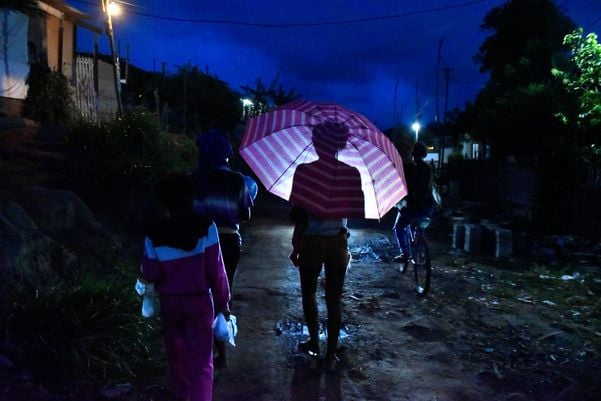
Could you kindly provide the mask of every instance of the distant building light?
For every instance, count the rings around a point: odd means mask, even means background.
[[[246,98],[242,98],[241,101],[244,107],[252,107],[254,104],[250,99]]]

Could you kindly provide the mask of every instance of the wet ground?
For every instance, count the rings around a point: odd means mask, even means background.
[[[345,326],[341,340],[341,367],[334,373],[323,371],[320,360],[296,352],[297,343],[307,335],[303,327],[298,271],[288,261],[291,227],[286,218],[286,204],[272,202],[258,209],[252,221],[246,225],[244,251],[236,283],[233,310],[237,316],[240,330],[236,347],[229,349],[229,368],[216,372],[214,400],[348,400],[430,400],[444,401],[489,400],[594,400],[601,388],[596,379],[601,366],[601,305],[598,295],[601,291],[600,267],[577,261],[554,266],[537,265],[516,260],[506,261],[450,253],[451,238],[442,230],[433,228],[433,272],[431,293],[423,300],[414,293],[411,275],[399,273],[397,264],[389,262],[396,252],[391,231],[392,215],[380,222],[351,222],[350,244],[353,256],[343,297]],[[320,316],[325,324],[325,305],[321,297]]]
[[[287,203],[273,199],[260,199],[251,221],[244,226],[244,249],[234,290],[233,313],[237,316],[239,331],[235,347],[228,347],[228,367],[215,372],[214,400],[225,401],[401,401],[544,401],[598,401],[601,388],[598,378],[601,367],[601,267],[587,260],[572,259],[549,265],[519,259],[499,261],[492,257],[467,255],[451,252],[450,228],[434,223],[430,232],[433,261],[432,286],[427,298],[417,298],[410,273],[401,274],[391,259],[396,253],[391,228],[394,215],[387,215],[382,222],[350,222],[350,245],[353,256],[343,296],[343,329],[340,345],[341,364],[336,372],[325,372],[319,358],[311,358],[297,351],[298,342],[305,339],[298,272],[289,261],[291,226],[287,218]],[[165,376],[141,386],[117,386],[103,393],[119,401],[168,401]],[[32,388],[29,381],[6,383],[13,393],[0,393],[1,401],[79,400],[84,398],[49,394]],[[326,317],[323,291],[320,287],[320,318],[324,324]],[[85,400],[99,400],[98,392],[94,392]]]
[[[589,401],[601,399],[601,385],[598,380],[601,367],[601,266],[586,259],[572,258],[552,264],[540,263],[519,259],[499,261],[493,258],[450,253],[450,228],[434,224],[430,231],[433,259],[432,289],[425,299],[416,297],[410,275],[400,273],[396,264],[389,261],[396,254],[391,229],[393,215],[386,216],[382,222],[350,222],[353,257],[343,297],[343,318],[345,326],[341,340],[341,366],[336,373],[324,372],[319,360],[296,352],[297,343],[304,338],[298,271],[289,263],[291,226],[286,218],[287,203],[264,197],[258,201],[253,219],[244,226],[244,249],[235,288],[233,311],[238,317],[239,330],[236,347],[229,347],[229,367],[215,372],[214,400],[225,401],[343,401],[363,400],[374,401],[489,401]],[[0,401],[75,401],[108,399],[94,389],[89,394],[75,396],[72,391],[52,393],[30,378],[17,378],[0,376]],[[162,377],[139,386],[115,386],[102,393],[119,401],[167,401],[166,378]],[[18,181],[22,177],[33,183],[28,161],[6,176]],[[321,298],[320,309],[322,321],[326,318],[324,304]],[[47,169],[31,168],[35,173]]]

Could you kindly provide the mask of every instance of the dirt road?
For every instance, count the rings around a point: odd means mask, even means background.
[[[447,256],[449,239],[443,237],[434,242],[434,267],[432,292],[426,299],[418,299],[413,292],[410,275],[400,275],[396,265],[388,261],[395,253],[389,217],[381,223],[351,223],[350,244],[354,260],[348,274],[343,300],[342,365],[337,373],[326,373],[320,366],[320,361],[296,352],[297,342],[304,338],[298,272],[287,259],[291,227],[286,218],[286,204],[271,201],[260,209],[244,229],[244,251],[236,283],[233,310],[240,328],[236,347],[229,350],[229,368],[216,372],[214,400],[289,400],[293,401],[374,400],[448,401],[485,400],[593,400],[601,388],[593,379],[601,366],[599,356],[601,341],[598,295],[601,289],[598,266],[579,266],[579,280],[562,280],[559,272],[549,271],[543,266],[520,270],[515,261],[508,267],[493,260],[471,260],[462,256]],[[325,323],[325,305],[321,296],[320,317]]]

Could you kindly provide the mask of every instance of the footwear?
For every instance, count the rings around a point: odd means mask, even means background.
[[[215,369],[224,369],[228,367],[226,348],[225,342],[219,341],[215,341],[215,344],[217,351],[214,355],[214,359],[213,361]]]
[[[214,368],[218,370],[222,369],[226,369],[228,366],[228,364],[226,356],[220,354],[214,358]]]
[[[408,261],[408,255],[404,253],[401,253],[401,254],[395,257],[394,257],[392,261],[396,263],[404,263]]]
[[[302,342],[298,344],[298,349],[299,351],[307,354],[314,357],[318,355],[319,353],[319,344],[311,340],[307,340],[309,341]]]
[[[327,353],[324,359],[324,367],[327,371],[332,372],[336,371],[339,364],[340,363],[340,359],[338,357],[335,353]]]

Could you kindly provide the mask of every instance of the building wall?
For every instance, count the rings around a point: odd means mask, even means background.
[[[59,68],[68,79],[72,79],[73,75],[73,55],[74,51],[73,47],[74,37],[74,25],[70,22],[66,20],[62,20],[54,15],[48,15],[46,27],[47,46],[48,58],[48,66],[53,70],[59,71]],[[58,64],[59,60],[59,45],[60,31],[61,23],[63,28],[62,61],[62,70]]]
[[[114,81],[113,68],[112,64],[98,60],[98,116],[100,120],[106,120],[114,117],[117,111],[117,99]]]

